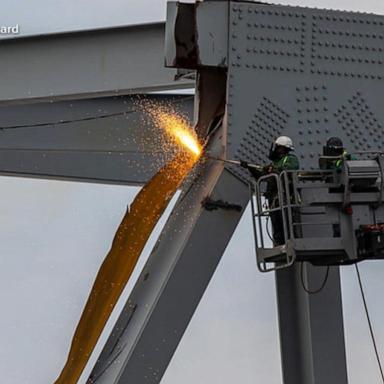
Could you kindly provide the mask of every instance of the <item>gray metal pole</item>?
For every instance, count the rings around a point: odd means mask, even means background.
[[[345,351],[342,305],[339,268],[334,266],[330,268],[328,279],[323,289],[318,294],[308,294],[303,288],[300,263],[293,266],[276,272],[276,285],[279,321],[282,367],[284,384],[348,384]],[[306,262],[303,266],[303,278],[306,289],[313,291],[317,290],[322,284],[326,275],[326,267],[315,267]]]

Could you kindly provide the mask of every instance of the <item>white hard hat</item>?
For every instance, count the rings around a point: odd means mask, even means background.
[[[294,148],[293,142],[291,138],[286,136],[281,136],[276,139],[275,144],[276,145],[282,146],[290,149],[293,150]]]

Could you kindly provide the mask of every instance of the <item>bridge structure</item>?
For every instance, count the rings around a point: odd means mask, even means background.
[[[272,5],[246,1],[204,1],[194,4],[168,3],[167,24],[163,23],[17,38],[2,41],[0,52],[0,174],[18,176],[133,185],[144,184],[161,167],[149,139],[157,132],[149,125],[141,124],[140,111],[135,108],[135,98],[147,92],[195,88],[195,97],[153,93],[147,97],[177,104],[193,119],[198,136],[207,142],[206,150],[212,156],[266,163],[270,141],[279,134],[288,134],[297,144],[297,152],[301,162],[315,169],[322,145],[330,135],[341,136],[352,150],[383,150],[382,125],[384,111],[381,107],[384,53],[383,16]],[[195,182],[182,194],[160,236],[89,378],[89,383],[156,383],[160,381],[234,231],[249,201],[247,172],[210,160],[199,166]],[[312,295],[303,290],[299,265],[275,272],[283,378],[285,384],[343,384],[348,382],[347,374],[339,267],[331,267],[327,284],[320,293]],[[320,286],[324,275],[324,268],[303,263],[306,286],[310,289]],[[209,209],[204,200],[228,202],[229,209]],[[138,142],[149,143],[139,147]]]

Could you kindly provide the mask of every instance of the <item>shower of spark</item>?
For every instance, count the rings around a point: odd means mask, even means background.
[[[107,322],[109,317],[130,277],[153,229],[163,213],[172,197],[191,171],[202,153],[202,147],[195,133],[186,119],[181,114],[166,106],[145,103],[142,107],[150,117],[157,128],[161,129],[172,141],[171,146],[168,140],[162,140],[163,135],[159,134],[159,141],[166,158],[173,155],[141,190],[127,211],[116,233],[110,249],[99,270],[72,340],[68,358],[55,384],[76,384],[82,373]]]
[[[200,144],[196,135],[185,119],[177,115],[165,112],[160,111],[157,116],[160,126],[172,137],[180,144],[182,145],[190,151],[197,157],[201,155],[202,148]]]
[[[152,119],[156,126],[163,130],[170,138],[180,146],[185,149],[197,159],[200,157],[202,151],[202,147],[195,132],[186,118],[176,111],[163,105],[157,105],[153,104],[145,108]]]

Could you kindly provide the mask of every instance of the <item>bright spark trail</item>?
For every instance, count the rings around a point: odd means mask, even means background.
[[[164,106],[157,108],[152,104],[149,113],[155,124],[167,133],[177,143],[177,151],[171,160],[167,162],[139,192],[124,217],[113,240],[111,248],[99,270],[82,314],[74,334],[66,363],[55,384],[76,384],[80,377],[114,308],[130,277],[145,245],[154,228],[174,194],[181,185],[201,155],[202,147],[187,121],[175,113],[166,111]],[[168,150],[167,146],[163,146],[164,151]]]

